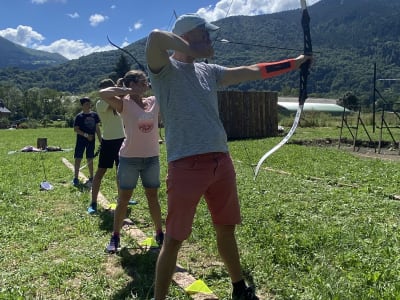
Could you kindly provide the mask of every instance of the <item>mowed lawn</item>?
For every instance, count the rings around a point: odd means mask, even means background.
[[[263,154],[279,142],[281,138],[275,138],[228,142],[235,165],[243,217],[242,225],[238,227],[237,234],[245,278],[257,286],[258,293],[266,299],[400,299],[400,252],[399,215],[400,203],[395,197],[400,194],[400,162],[359,157],[350,152],[331,147],[285,145],[267,159],[257,179],[253,179],[253,166]],[[112,231],[112,215],[104,209],[94,217],[85,213],[90,200],[89,189],[72,187],[72,171],[62,163],[63,157],[72,163],[75,138],[72,128],[47,129],[0,130],[0,299],[152,299],[156,254],[142,250],[137,241],[125,235],[121,238],[124,249],[120,255],[109,255],[103,252]],[[184,243],[178,262],[197,278],[203,280],[220,299],[230,299],[231,287],[228,275],[217,254],[214,234],[207,209],[203,200],[198,209],[191,237]],[[152,236],[152,228],[143,191],[139,188],[133,196],[140,203],[130,208],[130,218],[147,236]],[[300,129],[293,139],[338,138],[338,129]],[[36,146],[37,138],[47,138],[48,146],[61,146],[66,151],[42,153],[23,153],[17,150],[29,145]],[[116,201],[115,170],[107,172],[101,188],[102,193],[110,203]],[[165,145],[161,145],[162,179],[160,198],[164,217],[166,209],[165,179],[166,167]],[[170,290],[170,299],[191,299],[181,289],[173,285]],[[50,191],[40,191],[40,183],[46,179],[55,187]],[[83,171],[88,177],[88,170],[84,167]]]

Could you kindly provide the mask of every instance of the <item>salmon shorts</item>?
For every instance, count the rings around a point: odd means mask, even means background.
[[[168,211],[166,221],[166,235],[178,241],[183,241],[188,238],[192,230],[193,221],[197,206],[202,196],[204,196],[214,224],[225,225],[235,225],[241,223],[240,209],[236,184],[236,175],[232,161],[228,153],[218,152],[214,152],[186,157],[173,161],[168,164],[168,174],[166,182],[167,186],[168,206]]]

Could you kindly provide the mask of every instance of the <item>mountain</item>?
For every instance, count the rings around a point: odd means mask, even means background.
[[[16,67],[21,69],[32,70],[41,68],[47,66],[51,66],[58,65],[69,60],[59,54],[36,50],[24,47],[16,44],[0,36],[0,68],[12,67]]]
[[[391,78],[398,77],[400,73],[400,19],[398,15],[400,8],[400,0],[322,0],[309,8],[311,33],[315,60],[309,77],[308,90],[314,96],[340,97],[350,90],[365,103],[370,103],[373,86],[374,65],[376,62],[378,78]],[[303,52],[303,34],[300,22],[302,12],[298,9],[284,12],[254,16],[234,16],[225,18],[215,22],[220,28],[214,45],[216,56],[208,62],[231,66],[245,65],[297,56]],[[119,49],[93,54],[55,66],[33,71],[24,71],[20,69],[0,69],[0,81],[18,85],[22,88],[43,87],[74,93],[85,93],[96,89],[98,81],[111,75],[122,53]],[[293,95],[297,93],[299,79],[296,71],[276,78],[243,83],[228,89],[253,90],[267,90],[278,91],[287,95]],[[136,59],[145,65],[144,50],[146,39],[142,39],[124,48],[134,55]],[[398,97],[400,90],[399,84],[387,82],[384,93],[392,97]],[[135,62],[131,60],[132,68],[137,68]],[[287,50],[283,48],[296,49],[298,50]]]

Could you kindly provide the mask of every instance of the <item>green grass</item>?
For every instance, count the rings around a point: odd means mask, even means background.
[[[361,158],[336,147],[308,147],[291,144],[285,145],[267,160],[256,181],[253,180],[253,166],[265,152],[279,142],[281,138],[229,142],[229,146],[235,164],[244,224],[238,227],[237,234],[246,279],[254,282],[260,294],[271,295],[276,299],[400,299],[400,267],[399,202],[392,199],[392,195],[399,194],[400,162]],[[71,187],[72,173],[61,161],[62,156],[73,162],[73,151],[45,153],[7,153],[29,145],[36,146],[37,137],[47,137],[49,145],[73,149],[75,137],[72,129],[0,130],[1,173],[0,178],[0,299],[151,299],[154,277],[155,254],[139,251],[137,242],[124,235],[121,242],[129,247],[119,256],[104,254],[104,248],[110,237],[112,216],[104,211],[95,217],[87,215],[86,210],[90,196],[88,190]],[[228,276],[217,255],[214,234],[206,207],[202,201],[198,209],[191,237],[184,244],[178,261],[197,278],[202,279],[222,299],[229,299],[230,285]],[[133,196],[140,202],[131,209],[131,217],[142,231],[150,235],[152,228],[143,191],[139,188]],[[292,140],[328,138],[339,138],[338,128],[299,128]],[[100,191],[112,202],[116,197],[114,172],[107,172]],[[171,299],[184,299],[188,297],[174,285],[170,290]],[[45,179],[44,166],[47,180],[55,186],[53,191],[40,191],[39,184]],[[164,217],[166,208],[165,184],[163,180],[160,195]],[[165,145],[161,146],[162,178],[165,177]]]

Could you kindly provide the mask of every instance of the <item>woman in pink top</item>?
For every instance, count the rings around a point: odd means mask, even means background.
[[[144,72],[136,70],[131,70],[125,74],[123,81],[123,87],[111,87],[100,90],[100,97],[120,114],[123,121],[126,137],[119,152],[120,160],[117,173],[119,185],[119,200],[114,215],[113,233],[109,244],[106,249],[107,252],[114,253],[118,251],[120,244],[120,230],[122,226],[124,217],[126,215],[128,203],[136,186],[140,175],[148,203],[151,216],[154,223],[156,234],[156,241],[161,246],[164,236],[162,229],[161,212],[158,196],[158,190],[160,186],[160,175],[158,129],[158,121],[159,107],[154,96],[146,97],[143,96],[148,89],[148,82]]]

